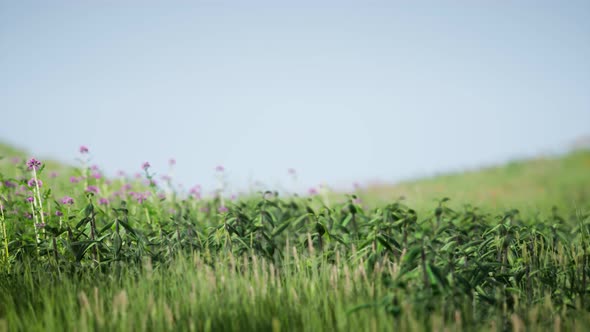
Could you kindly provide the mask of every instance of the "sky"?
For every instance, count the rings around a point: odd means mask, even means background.
[[[119,169],[131,173],[139,171],[144,160],[150,162],[155,173],[165,175],[169,158],[176,158],[175,180],[187,187],[197,184],[214,189],[216,165],[224,165],[231,187],[238,191],[258,180],[273,189],[281,186],[301,190],[321,184],[342,188],[378,181],[389,182],[499,163],[565,149],[576,138],[590,133],[590,1],[142,1],[0,1],[0,140],[28,150],[33,155],[75,164],[80,144],[89,147],[93,161],[113,176]],[[289,167],[298,171],[297,184],[287,174]]]

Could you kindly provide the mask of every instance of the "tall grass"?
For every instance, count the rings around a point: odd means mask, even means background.
[[[30,178],[3,178],[0,190],[2,259],[0,266],[0,329],[15,331],[112,330],[278,331],[441,330],[578,330],[590,324],[588,296],[590,227],[590,213],[584,209],[562,210],[556,208],[549,214],[522,214],[517,210],[501,210],[491,213],[467,205],[459,209],[451,209],[447,198],[432,205],[429,211],[419,212],[397,200],[368,210],[354,194],[339,202],[327,201],[321,196],[280,198],[275,192],[260,193],[234,201],[222,199],[221,194],[205,201],[194,193],[189,196],[162,194],[153,181],[148,165],[144,165],[146,185],[126,179],[114,183],[93,174],[90,168],[80,171],[83,181],[71,182],[66,196],[55,197],[46,184],[26,187]],[[34,179],[44,179],[43,166],[32,170],[22,169],[23,176],[34,170]]]

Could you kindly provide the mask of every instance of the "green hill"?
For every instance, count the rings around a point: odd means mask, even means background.
[[[423,206],[431,207],[434,200],[446,197],[451,198],[450,206],[459,207],[464,204],[470,204],[486,208],[503,209],[516,208],[526,210],[535,210],[546,211],[554,206],[570,209],[590,206],[590,150],[576,150],[565,155],[510,162],[505,165],[453,174],[441,175],[430,178],[390,185],[376,185],[368,187],[363,194],[367,201],[378,203],[391,200],[403,196],[408,205],[419,208]]]

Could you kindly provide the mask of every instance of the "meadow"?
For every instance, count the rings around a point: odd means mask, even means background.
[[[392,331],[523,331],[528,330],[581,331],[590,325],[590,259],[590,151],[580,150],[561,156],[514,162],[508,165],[385,186],[365,187],[349,193],[315,193],[303,196],[266,191],[254,192],[233,199],[220,191],[207,198],[198,186],[180,193],[170,177],[155,178],[148,162],[138,166],[139,175],[106,178],[98,166],[88,165],[88,149],[80,147],[80,167],[71,167],[29,157],[21,151],[2,145],[0,167],[0,331]],[[218,166],[215,174],[223,180],[224,169]]]

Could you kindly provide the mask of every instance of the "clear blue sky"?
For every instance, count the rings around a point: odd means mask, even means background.
[[[215,165],[224,164],[234,187],[245,187],[252,178],[273,186],[278,183],[289,184],[288,167],[298,170],[301,189],[324,182],[337,187],[377,179],[388,181],[499,162],[565,148],[574,138],[590,133],[590,1],[295,1],[288,4],[284,1],[0,1],[0,139],[27,149],[35,154],[74,163],[79,145],[88,145],[95,161],[113,175],[119,168],[132,173],[148,160],[159,174],[165,173],[169,157],[177,158],[177,179],[188,187],[198,183],[213,189]]]

